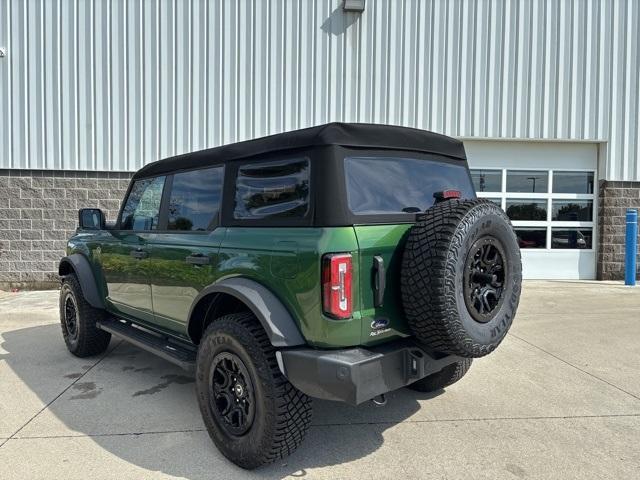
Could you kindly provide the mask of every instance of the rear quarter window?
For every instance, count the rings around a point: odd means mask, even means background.
[[[174,174],[168,210],[168,230],[189,231],[205,231],[213,229],[217,225],[222,193],[223,167],[216,167],[206,169],[196,170]]]
[[[394,214],[423,212],[434,204],[434,193],[446,190],[460,190],[462,198],[475,198],[475,192],[466,165],[458,165],[435,160],[389,157],[346,157],[345,168],[348,206],[352,213],[359,215]]]
[[[270,218],[303,218],[309,209],[309,159],[293,159],[292,160],[267,162],[243,165],[239,167],[236,182],[234,214],[234,219],[250,220]]]

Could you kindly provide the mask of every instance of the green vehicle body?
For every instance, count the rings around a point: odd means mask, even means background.
[[[89,215],[97,215],[95,224],[84,225],[85,210],[80,210],[80,227],[68,241],[67,256],[60,262],[59,275],[75,274],[91,307],[107,311],[116,321],[137,325],[192,350],[197,348],[206,326],[215,318],[246,309],[253,311],[276,348],[298,347],[347,352],[356,347],[375,348],[412,336],[402,308],[399,278],[405,240],[421,213],[432,206],[441,192],[452,189],[464,198],[476,198],[462,142],[433,133],[399,127],[355,124],[331,124],[187,154],[147,165],[134,174],[115,225],[107,227],[101,211],[87,208]],[[170,212],[183,208],[172,203],[175,187],[191,173],[194,178],[208,174],[217,179],[215,207],[202,228],[183,224],[170,226]],[[327,311],[323,279],[323,261],[334,254],[351,254],[349,313],[346,318]],[[145,182],[158,186],[152,194],[155,212],[131,219],[126,212],[131,199],[140,203],[146,191]],[[175,202],[188,204],[193,184],[182,182],[183,196]],[[241,216],[252,208],[254,212],[272,212],[251,217]],[[285,178],[281,186],[271,187],[271,178]],[[276,208],[290,208],[275,215],[271,209],[277,203]],[[257,171],[264,184],[253,184]]]
[[[409,332],[397,301],[395,288],[386,289],[384,307],[374,307],[373,290],[369,287],[370,267],[374,253],[384,258],[389,278],[396,278],[402,241],[411,224],[401,224],[311,228],[278,227],[266,228],[219,227],[209,233],[136,233],[114,230],[87,231],[79,230],[68,242],[67,255],[80,254],[88,259],[99,289],[105,300],[105,308],[112,314],[176,336],[187,341],[192,341],[188,332],[189,314],[198,295],[205,287],[225,278],[238,276],[251,279],[269,288],[290,312],[307,343],[318,348],[338,348],[359,345],[375,345],[396,337],[408,336]],[[347,252],[353,255],[353,276],[358,286],[353,292],[353,317],[346,320],[335,320],[323,314],[321,299],[321,259],[324,253]],[[184,258],[192,253],[200,253],[213,259],[209,265],[197,266],[185,263]],[[382,317],[390,320],[388,325],[380,335],[370,326],[374,319]],[[143,248],[149,253],[146,258],[138,259],[129,255],[132,248]]]
[[[311,422],[311,398],[358,404],[369,401],[384,405],[386,393],[406,387],[429,393],[456,383],[469,369],[472,358],[488,354],[503,339],[518,304],[520,261],[516,238],[503,212],[487,200],[477,199],[461,141],[429,132],[395,126],[334,123],[173,157],[147,165],[133,175],[115,224],[108,226],[100,209],[80,209],[78,226],[59,265],[61,283],[60,312],[63,338],[70,353],[80,357],[103,354],[115,336],[195,374],[197,400],[207,431],[222,453],[243,468],[253,468],[290,454],[302,440]]]

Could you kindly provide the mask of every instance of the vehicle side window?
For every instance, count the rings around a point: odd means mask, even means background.
[[[165,182],[165,176],[138,180],[134,182],[127,199],[122,213],[121,224],[121,230],[148,231],[158,229],[159,214],[163,190]]]
[[[309,209],[309,179],[310,171],[308,159],[296,159],[292,160],[261,163],[244,165],[239,168],[236,183],[234,218],[248,220],[270,218],[303,218]]]
[[[214,228],[217,224],[221,201],[223,176],[223,167],[211,168],[180,173],[174,175],[169,204],[168,230],[193,231],[206,231]]]

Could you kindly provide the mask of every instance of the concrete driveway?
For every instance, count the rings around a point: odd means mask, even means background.
[[[404,390],[389,395],[387,407],[377,408],[368,403],[357,408],[316,400],[313,425],[302,447],[290,458],[254,472],[245,472],[225,460],[209,440],[196,405],[193,379],[170,364],[126,344],[114,340],[105,356],[81,360],[67,353],[58,325],[57,292],[0,293],[0,479],[95,479],[157,478],[218,479],[303,477],[310,478],[419,478],[436,479],[559,478],[638,478],[640,470],[640,291],[612,283],[530,282],[525,285],[522,303],[513,329],[496,353],[475,362],[468,376],[442,393],[427,395]]]

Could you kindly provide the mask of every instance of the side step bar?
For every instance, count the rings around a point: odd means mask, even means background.
[[[97,327],[140,348],[150,352],[191,372],[195,371],[195,365],[197,352],[195,348],[177,341],[173,341],[166,337],[151,331],[135,326],[129,322],[123,321],[116,319],[108,319],[97,322]]]

